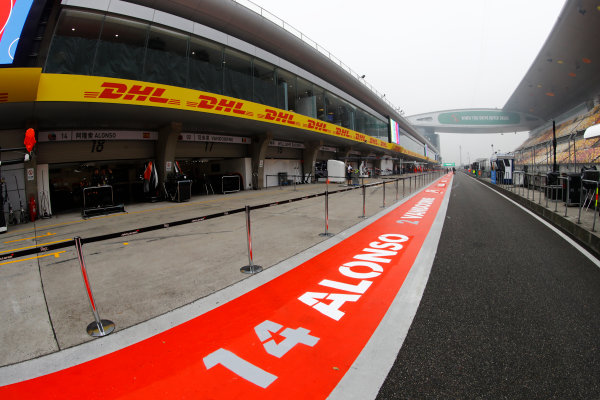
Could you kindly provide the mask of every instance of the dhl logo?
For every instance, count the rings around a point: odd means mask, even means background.
[[[270,109],[265,109],[265,114],[264,118],[268,120],[277,122],[286,123],[292,125],[296,125],[296,121],[294,121],[294,115],[290,113],[280,112]]]
[[[179,100],[162,97],[167,89],[151,86],[133,85],[129,88],[126,84],[110,82],[105,82],[100,86],[105,89],[101,92],[84,92],[84,98],[114,99],[131,100],[142,102],[148,101],[156,103],[165,104],[165,103],[174,104],[179,103]]]
[[[211,96],[203,95],[199,95],[200,102],[192,102],[188,101],[186,105],[191,107],[195,107],[208,110],[220,111],[228,113],[232,112],[238,114],[245,115],[246,111],[242,109],[244,103],[239,101],[223,99],[219,99],[215,97]]]
[[[0,93],[0,102],[8,102],[8,98],[9,99],[8,93]]]
[[[349,130],[344,128],[336,127],[336,135],[344,137],[351,138],[351,135]]]
[[[327,125],[325,122],[317,121],[316,121],[309,119],[308,122],[308,128],[311,129],[324,132],[328,132]]]

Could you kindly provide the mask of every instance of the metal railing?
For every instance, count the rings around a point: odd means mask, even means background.
[[[240,272],[253,274],[261,271],[262,267],[253,263],[253,256],[250,223],[250,210],[256,210],[290,203],[325,196],[325,233],[321,236],[333,236],[328,231],[328,197],[332,194],[362,189],[362,198],[363,216],[365,218],[366,188],[382,186],[383,205],[387,204],[386,199],[385,185],[391,183],[388,179],[388,183],[384,181],[356,186],[350,186],[329,192],[328,183],[323,193],[317,193],[295,198],[253,206],[249,206],[197,217],[117,232],[86,238],[82,238],[78,236],[73,239],[21,250],[0,253],[0,261],[12,260],[26,256],[42,254],[46,255],[59,254],[56,250],[75,246],[78,257],[84,283],[94,318],[94,321],[87,326],[88,334],[95,337],[100,337],[110,334],[115,328],[115,324],[109,320],[101,319],[92,293],[91,286],[84,261],[83,244],[99,242],[118,238],[122,238],[140,234],[208,220],[240,213],[244,213],[246,221],[248,258],[249,264],[240,268]],[[411,191],[414,180],[414,189],[422,188],[444,175],[441,171],[434,171],[406,177],[394,178],[397,201],[399,194],[399,181],[403,180],[403,198],[405,195],[405,181],[408,180]]]
[[[581,224],[581,217],[583,208],[588,211],[594,202],[594,212],[591,231],[596,233],[595,228],[598,211],[598,206],[600,181],[585,179],[577,180],[579,182],[579,198],[574,198],[571,187],[574,176],[555,176],[557,183],[551,183],[548,174],[534,173],[528,173],[524,171],[513,171],[513,179],[510,185],[503,178],[503,173],[499,173],[500,179],[498,185],[522,197],[539,205],[542,205],[542,194],[545,198],[545,208],[549,208],[549,202],[554,201],[554,212],[558,214],[558,202],[564,203],[564,217],[568,217],[568,206],[578,206],[578,213],[577,224]],[[576,174],[575,177],[580,178]]]
[[[592,232],[595,232],[596,216],[598,212],[598,193],[600,181],[583,179],[582,180],[580,190],[580,203],[578,219],[578,224],[581,224],[581,210],[585,207],[587,212],[593,200],[595,204],[594,209],[594,215],[593,219]],[[595,191],[584,187],[586,183],[590,185],[595,186]],[[583,195],[585,189],[586,195],[584,199]]]

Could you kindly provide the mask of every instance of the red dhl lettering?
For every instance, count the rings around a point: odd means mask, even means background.
[[[198,103],[198,108],[212,109],[217,103],[217,98],[209,96],[201,95],[199,97],[200,101],[201,100],[199,104]]]
[[[369,138],[369,143],[372,144],[378,144],[378,140],[375,138]]]
[[[351,137],[350,132],[348,129],[344,129],[339,127],[336,127],[336,135],[337,135],[350,138]]]
[[[98,96],[99,98],[116,99],[120,98],[127,90],[127,85],[123,84],[105,82],[100,86],[105,88],[102,93]]]
[[[203,95],[199,96],[200,101],[197,107],[207,109],[213,109],[216,111],[223,111],[229,113],[245,114],[245,112],[242,108],[244,103],[242,102],[236,102],[235,100],[219,99],[215,97],[211,96]]]
[[[355,138],[360,141],[364,141],[363,142],[366,140],[366,136],[362,134],[357,133],[356,135],[355,133]]]
[[[125,100],[146,101],[147,99],[152,102],[161,103],[167,103],[169,99],[161,97],[164,93],[166,89],[151,86],[143,87],[140,85],[134,85],[130,88],[125,84],[109,82],[105,82],[101,85],[104,89],[98,96],[98,98],[113,99],[118,99],[122,97]]]
[[[274,110],[269,109],[265,109],[265,114],[266,112],[265,118],[272,121],[281,122],[293,125],[295,125],[295,121],[293,120],[294,116],[294,115],[290,113],[278,112]]]
[[[231,112],[239,114],[245,114],[245,111],[241,110],[243,103],[234,101],[235,100],[228,101],[225,99],[221,99],[217,107],[215,107],[216,112],[217,111],[224,111],[229,113]]]
[[[84,96],[88,98],[121,99],[131,101],[147,101],[157,103],[181,105],[181,100],[162,97],[167,89],[151,86],[132,85],[130,88],[127,84],[111,82],[105,82],[100,86],[105,89],[99,94],[96,92],[84,92]],[[233,100],[221,99],[212,96],[200,95],[198,103],[187,101],[187,106],[201,108],[209,110],[222,111],[228,113],[233,113],[245,115],[246,111],[242,109],[245,103]],[[286,123],[294,124],[293,115],[285,113],[281,113],[278,117],[284,119]]]
[[[311,129],[320,131],[325,132],[327,132],[327,124],[324,122],[316,121],[308,119],[308,128]]]

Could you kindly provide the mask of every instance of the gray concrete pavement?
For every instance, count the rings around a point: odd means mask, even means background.
[[[132,236],[84,245],[84,255],[92,288],[101,317],[115,321],[118,330],[133,326],[209,295],[249,277],[238,270],[248,262],[245,216],[241,213],[219,218]],[[0,341],[3,345],[0,355],[0,366],[12,364],[69,348],[91,340],[84,329],[93,319],[74,248],[65,248],[52,254],[0,262],[1,301],[0,312],[5,323],[0,326]],[[126,207],[127,213],[104,216],[83,220],[79,214],[65,214],[23,225],[11,226],[8,233],[0,237],[0,255],[19,249],[67,240],[77,236],[88,237],[196,217],[252,205],[265,204],[325,191],[324,183],[289,187],[229,194],[197,197],[186,203],[169,203],[139,204]],[[325,240],[319,233],[324,232],[324,196],[292,203],[251,211],[254,263],[267,268]],[[362,213],[362,191],[358,189],[330,195],[329,200],[329,232],[339,233],[360,222]],[[383,195],[381,186],[367,188],[366,216],[370,216],[382,210]],[[387,184],[386,203],[391,206],[396,196],[395,185]],[[404,193],[408,195],[410,185],[406,182]],[[330,191],[343,186],[331,184]],[[398,196],[402,198],[402,187],[400,183]]]

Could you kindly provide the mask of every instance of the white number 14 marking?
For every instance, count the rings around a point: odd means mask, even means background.
[[[278,344],[274,339],[272,333],[278,333],[284,326],[268,320],[266,320],[254,328],[256,334],[262,343],[264,348],[267,353],[278,358],[282,357],[298,344],[304,344],[312,348],[320,339],[311,335],[307,329],[300,327],[296,329],[285,328],[279,335],[286,338]],[[203,358],[204,364],[208,370],[219,364],[246,380],[262,388],[266,388],[278,378],[270,373],[241,358],[230,351],[221,348]]]

